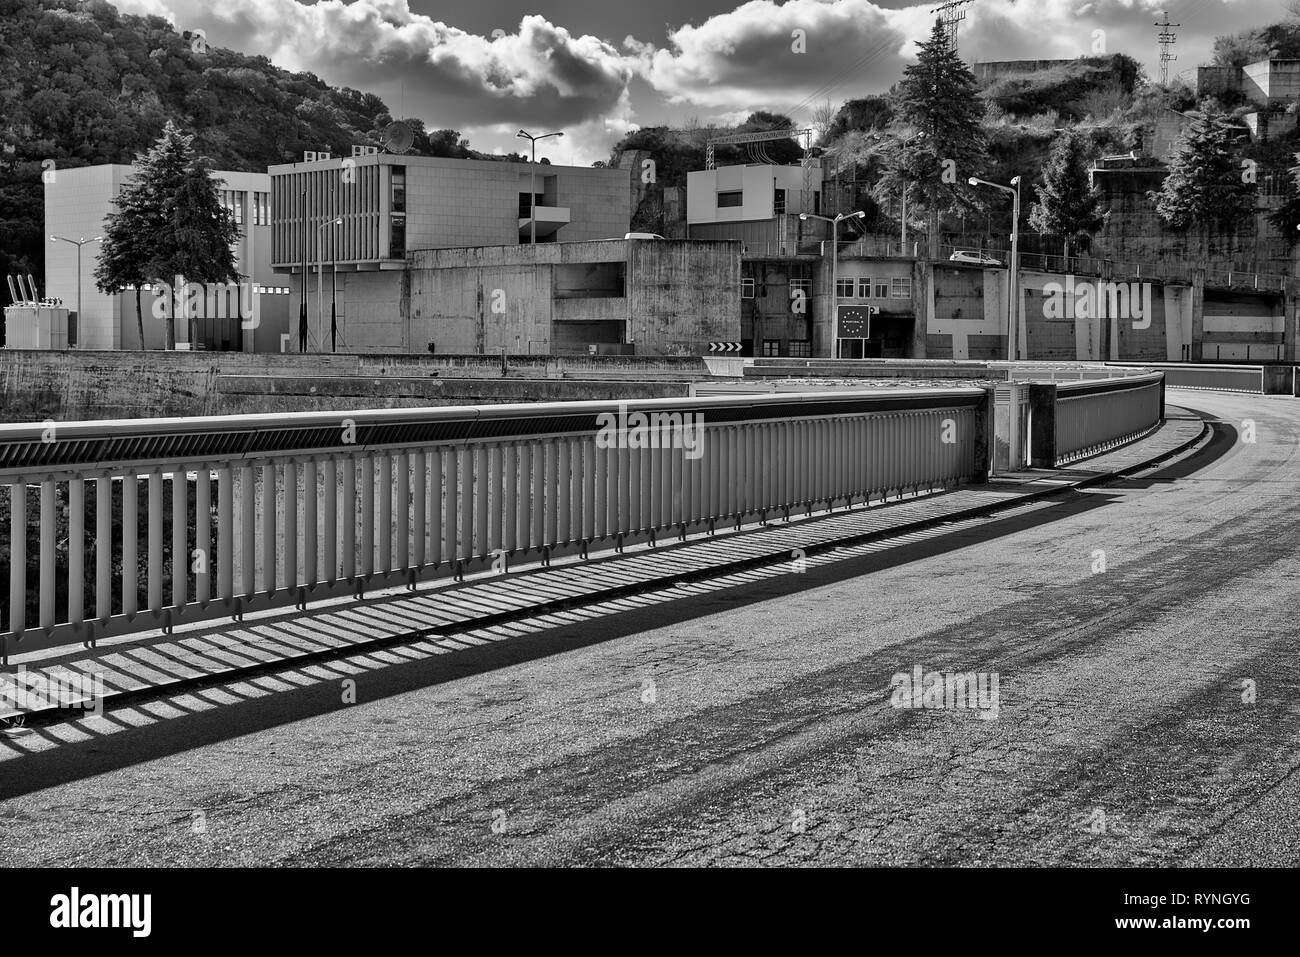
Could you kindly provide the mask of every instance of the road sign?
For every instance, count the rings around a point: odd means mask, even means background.
[[[846,339],[867,339],[871,338],[870,329],[871,316],[879,312],[878,306],[838,305],[838,327],[837,338]]]
[[[709,342],[709,351],[715,353],[719,352],[726,353],[735,353],[741,351],[741,343],[737,342]]]

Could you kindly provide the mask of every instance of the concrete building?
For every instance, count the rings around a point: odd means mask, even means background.
[[[1262,107],[1268,107],[1300,100],[1300,59],[1263,59],[1241,67],[1223,66],[1200,67],[1197,71],[1197,97],[1239,94],[1248,101]]]
[[[284,348],[298,351],[304,267],[307,275],[307,350],[330,350],[330,300],[335,301],[339,351],[402,351],[425,348],[399,309],[410,297],[408,261],[413,251],[458,247],[529,245],[534,234],[539,245],[623,238],[630,219],[631,193],[628,170],[572,167],[386,154],[375,154],[271,166],[272,265],[291,288],[292,332]],[[329,275],[337,268],[336,292],[331,293]]]
[[[741,280],[739,243],[731,242],[622,240],[599,242],[420,250],[412,253],[408,297],[397,306],[407,317],[407,331],[384,346],[407,351],[443,353],[577,354],[708,355],[709,343],[739,339]]]
[[[794,255],[806,242],[819,240],[826,234],[816,221],[806,223],[799,220],[799,213],[821,214],[822,169],[815,161],[811,167],[752,164],[689,172],[687,179],[687,225],[689,238],[710,240],[725,239],[740,240],[745,246],[747,255]]]
[[[237,270],[248,280],[251,297],[245,296],[246,319],[240,320],[237,288],[209,288],[198,304],[197,341],[190,343],[188,323],[177,322],[177,343],[183,348],[255,351],[279,349],[280,334],[286,331],[289,312],[287,283],[270,269],[270,178],[265,174],[214,170],[223,204],[233,211],[242,233],[235,250]],[[134,290],[103,295],[95,287],[93,275],[98,259],[99,243],[88,243],[82,247],[80,283],[77,274],[77,249],[66,242],[54,242],[47,251],[43,294],[63,299],[66,307],[75,311],[79,283],[83,314],[77,321],[77,347],[85,349],[139,349]],[[116,196],[133,174],[133,166],[114,164],[52,171],[45,185],[44,210],[45,234],[76,240],[102,236]],[[165,322],[154,315],[155,290],[147,290],[141,300],[147,348],[164,348]]]

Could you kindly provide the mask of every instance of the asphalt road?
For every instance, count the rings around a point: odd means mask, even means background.
[[[1292,864],[1300,863],[1300,644],[1295,617],[1300,588],[1300,399],[1173,393],[1217,423],[1209,447],[1155,474],[885,547],[865,547],[810,561],[803,574],[781,568],[485,632],[466,640],[429,642],[110,711],[103,717],[0,738],[0,862],[7,864],[366,864],[909,865]],[[920,669],[997,676],[997,709],[894,707],[893,677]]]

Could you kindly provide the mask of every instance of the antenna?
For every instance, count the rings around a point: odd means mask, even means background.
[[[1162,29],[1158,36],[1158,42],[1160,49],[1161,86],[1168,86],[1169,63],[1178,57],[1170,53],[1170,49],[1176,42],[1177,36],[1172,30],[1182,25],[1169,22],[1169,16],[1167,11],[1163,11],[1164,21],[1157,21],[1153,24]]]
[[[958,45],[957,35],[959,23],[966,18],[966,11],[961,8],[970,4],[974,0],[949,0],[930,11],[938,14],[947,34],[949,48],[956,54]]]

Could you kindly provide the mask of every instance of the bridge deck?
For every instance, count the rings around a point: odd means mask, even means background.
[[[168,636],[156,631],[101,642],[96,650],[66,649],[10,656],[11,666],[25,665],[25,675],[55,677],[61,672],[102,674],[105,703],[188,685],[422,639],[452,649],[484,641],[469,632],[527,617],[786,562],[841,546],[894,537],[1022,504],[1069,488],[1092,484],[1173,454],[1200,438],[1205,427],[1200,418],[1171,407],[1167,421],[1147,438],[1061,470],[1004,476],[987,484],[769,524],[653,548],[639,546],[620,553],[593,553],[591,560],[567,559],[548,566],[522,566],[502,575],[477,576],[460,583],[435,583],[413,592],[394,590],[376,592],[365,600],[343,599],[318,604],[306,612],[281,610],[243,621],[195,624]],[[0,717],[12,717],[21,712],[5,704]]]

